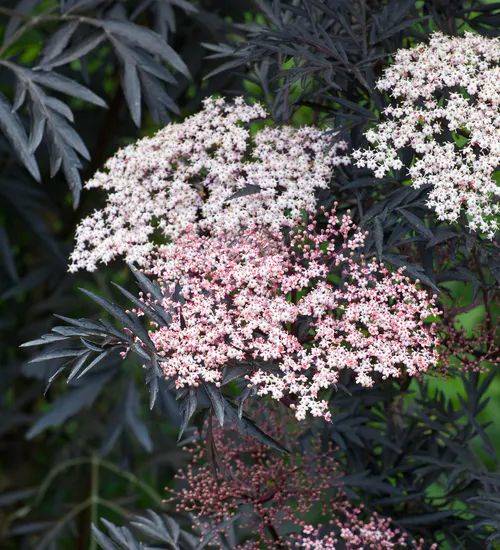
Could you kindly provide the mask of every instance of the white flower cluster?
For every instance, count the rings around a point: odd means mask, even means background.
[[[252,136],[248,126],[249,121],[268,116],[260,105],[247,105],[241,97],[231,103],[211,98],[206,100],[202,111],[181,123],[168,125],[154,136],[146,138],[117,152],[105,165],[105,171],[99,172],[86,184],[86,188],[102,188],[108,192],[107,204],[82,221],[76,231],[76,246],[72,255],[70,270],[75,271],[79,269],[95,270],[98,262],[106,263],[119,256],[124,256],[126,260],[144,266],[155,247],[155,241],[176,237],[193,222],[202,230],[210,230],[211,234],[264,227],[276,230],[297,220],[301,212],[314,210],[316,205],[316,190],[328,186],[333,166],[348,163],[348,158],[340,153],[348,146],[343,142],[335,142],[334,137],[312,127],[264,127]],[[239,190],[240,196],[231,198]]]
[[[408,169],[413,187],[430,186],[428,206],[434,210],[441,221],[456,222],[464,209],[470,230],[484,233],[488,238],[492,238],[498,229],[499,198],[500,192],[494,178],[500,159],[500,40],[467,33],[462,37],[449,37],[435,32],[428,44],[398,51],[394,63],[377,83],[377,88],[388,92],[397,102],[384,110],[385,119],[375,128],[365,134],[372,148],[353,152],[357,166],[372,169],[377,177],[382,177],[392,169],[400,169],[403,165],[397,153],[404,148],[411,148],[415,154],[415,161]]]

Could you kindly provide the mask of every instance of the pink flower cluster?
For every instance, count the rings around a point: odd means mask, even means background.
[[[199,519],[220,523],[240,512],[241,507],[249,511],[241,519],[240,524],[256,529],[263,540],[269,538],[269,529],[287,521],[297,521],[297,515],[306,514],[328,489],[339,485],[339,473],[332,455],[321,453],[318,445],[317,452],[306,456],[295,454],[285,458],[253,439],[217,426],[212,426],[214,458],[215,463],[211,465],[206,446],[202,441],[186,449],[192,456],[186,469],[179,471],[176,477],[180,482],[180,488],[166,490],[170,492],[169,501],[174,503],[178,512],[194,514]],[[276,437],[284,438],[282,422],[272,411],[266,411],[267,418],[273,420],[272,432]],[[315,478],[315,484],[310,483],[311,478]]]
[[[220,524],[238,514],[238,525],[255,535],[238,549],[279,548],[303,548],[308,550],[346,548],[350,550],[408,548],[423,548],[423,543],[412,541],[407,533],[395,527],[391,519],[367,511],[363,505],[355,506],[347,497],[343,489],[342,475],[332,451],[322,451],[319,441],[311,440],[312,451],[306,454],[298,452],[293,444],[290,456],[279,455],[253,439],[213,426],[212,459],[208,453],[206,444],[198,443],[193,447],[186,449],[191,455],[190,464],[177,474],[179,488],[167,488],[169,499],[180,513],[191,513],[198,524]],[[266,411],[267,429],[278,439],[296,442],[296,436],[284,427],[284,422]],[[310,525],[311,511],[317,518],[332,518],[325,524]]]
[[[425,545],[423,540],[411,541],[408,534],[393,526],[392,519],[379,516],[376,512],[366,517],[362,506],[356,507],[350,506],[346,500],[341,512],[333,525],[339,532],[338,536],[331,532],[325,535],[320,534],[323,526],[317,527],[305,524],[301,536],[297,537],[294,547],[306,550],[336,550],[342,548],[348,550],[388,550],[410,548],[417,550],[422,550],[426,548],[433,550],[437,549],[437,544]]]
[[[166,297],[163,305],[176,313],[169,327],[151,327],[150,336],[158,351],[165,376],[175,380],[177,387],[196,386],[203,382],[220,383],[224,368],[242,362],[248,369],[247,379],[259,395],[268,395],[277,400],[286,399],[300,420],[308,414],[329,418],[328,403],[319,394],[337,384],[341,372],[349,369],[354,375],[356,382],[364,386],[372,386],[375,380],[417,375],[427,371],[437,361],[435,325],[425,320],[438,313],[433,299],[399,271],[391,273],[382,264],[353,257],[363,243],[364,235],[356,229],[349,216],[323,211],[319,220],[293,230],[287,240],[278,232],[250,229],[222,239],[220,235],[199,235],[191,226],[174,241],[160,248],[152,271],[171,296],[174,286],[180,284],[185,302],[181,305],[171,297]]]
[[[104,171],[99,172],[86,184],[86,188],[100,188],[108,192],[106,205],[82,221],[76,230],[76,245],[71,257],[70,271],[81,269],[94,270],[99,262],[106,263],[120,256],[131,262],[145,267],[158,239],[177,238],[189,225],[197,224],[200,229],[214,233],[264,227],[276,230],[295,221],[304,210],[311,211],[316,207],[315,191],[327,187],[334,166],[347,163],[349,159],[341,154],[347,145],[313,127],[263,127],[252,135],[248,127],[250,122],[268,116],[259,104],[246,105],[241,97],[231,103],[211,98],[206,100],[202,111],[180,123],[168,125],[152,137],[147,137],[119,151],[106,163]],[[230,199],[235,193],[244,189],[255,192]]]
[[[378,88],[389,93],[397,102],[384,110],[384,120],[375,128],[368,131],[365,136],[372,145],[370,149],[354,151],[353,156],[358,166],[371,168],[378,178],[393,170],[404,167],[397,153],[404,148],[411,148],[417,157],[408,169],[412,187],[430,186],[428,206],[434,210],[441,221],[456,222],[464,211],[471,230],[484,233],[490,239],[498,229],[498,222],[500,189],[493,176],[500,162],[500,66],[500,40],[469,33],[462,37],[451,37],[435,32],[428,44],[397,51],[395,62],[378,82]]]

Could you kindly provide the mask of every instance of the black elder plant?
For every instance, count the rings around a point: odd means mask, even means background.
[[[80,180],[65,171],[64,159],[83,152],[66,120],[64,153],[51,146],[58,125],[34,110],[31,87],[73,93],[97,106],[106,93],[106,80],[99,82],[95,67],[108,68],[102,57],[114,55],[110,79],[118,90],[116,100],[139,126],[142,97],[152,117],[164,125],[168,112],[179,118],[174,102],[197,114],[115,154],[89,184],[106,192],[105,207],[91,213],[77,226],[72,270],[89,269],[82,291],[103,313],[99,319],[81,317],[88,307],[72,305],[74,280],[64,275],[56,286],[51,268],[34,254],[43,276],[31,271],[23,289],[30,297],[49,279],[56,293],[38,305],[42,312],[63,311],[56,326],[35,311],[23,348],[41,347],[22,372],[46,384],[50,393],[68,383],[42,415],[31,412],[40,384],[8,401],[19,374],[19,359],[12,361],[4,399],[10,431],[26,426],[34,445],[54,445],[51,468],[41,485],[13,482],[0,501],[8,511],[2,524],[5,540],[43,547],[75,540],[104,548],[239,548],[494,548],[500,538],[498,455],[491,418],[491,396],[498,379],[496,327],[498,276],[495,193],[489,190],[483,205],[488,226],[473,229],[469,210],[453,220],[440,215],[430,182],[416,187],[415,166],[423,166],[422,150],[407,143],[380,150],[390,116],[402,98],[393,92],[400,81],[418,72],[402,72],[389,88],[376,84],[411,51],[418,52],[407,63],[429,63],[437,52],[473,51],[483,57],[479,74],[473,68],[447,91],[439,87],[436,103],[464,109],[463,100],[487,98],[475,127],[473,108],[458,126],[441,125],[424,134],[464,161],[477,154],[492,171],[472,174],[487,183],[497,175],[491,142],[469,143],[491,131],[498,68],[497,5],[485,2],[259,2],[259,11],[183,2],[143,2],[139,7],[103,2],[78,2],[28,17],[37,7],[25,1],[11,11],[7,42],[21,39],[32,23],[62,26],[30,67],[13,60],[18,52],[5,48],[5,67],[19,82],[4,120],[23,114],[3,131],[27,170],[37,177],[35,154],[39,143],[48,143],[49,164],[60,170],[77,200]],[[107,140],[116,112],[106,119],[87,178],[119,144]],[[60,66],[99,84],[51,88],[35,78],[59,79]],[[200,52],[182,54],[192,35],[211,52],[211,59],[228,58],[219,66],[201,70]],[[16,277],[16,261],[3,230],[6,274]],[[199,111],[198,98],[215,92],[246,97],[233,102],[212,98]],[[127,289],[127,271],[108,262],[122,256],[128,261],[137,287]],[[189,89],[185,64],[209,76]],[[172,6],[190,30],[173,35]],[[38,188],[25,198],[36,211],[44,208]],[[459,89],[480,75],[485,91]],[[49,234],[47,221],[28,214],[27,221]],[[59,255],[60,273],[66,270],[68,246]],[[400,126],[413,107],[409,99],[399,115]],[[107,288],[111,278],[122,299],[118,302]],[[392,163],[380,174],[376,165],[388,157]],[[417,139],[425,119],[412,128]],[[143,28],[152,19],[156,32]]]

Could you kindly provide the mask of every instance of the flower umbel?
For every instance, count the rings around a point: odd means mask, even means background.
[[[424,548],[423,541],[415,541],[404,531],[396,526],[392,519],[370,511],[364,505],[352,503],[344,491],[343,472],[336,459],[334,449],[322,449],[319,437],[310,435],[305,450],[297,447],[298,433],[286,426],[286,421],[266,409],[265,415],[259,414],[266,430],[292,447],[288,456],[278,454],[254,440],[209,424],[212,452],[207,452],[207,446],[199,442],[186,449],[192,456],[188,466],[177,474],[179,488],[169,490],[170,500],[181,514],[187,512],[193,515],[195,523],[222,524],[238,517],[238,527],[249,532],[251,538],[237,548],[252,550],[262,548],[301,548],[312,550],[346,548],[350,550],[383,549]],[[315,524],[311,525],[311,517],[316,517]]]
[[[316,206],[315,191],[328,186],[333,166],[349,162],[341,153],[347,145],[313,127],[264,127],[252,136],[248,128],[249,122],[268,117],[261,105],[247,105],[240,97],[230,104],[221,99],[208,98],[203,110],[180,123],[168,125],[156,134],[124,148],[107,161],[104,171],[99,172],[86,184],[86,188],[100,188],[108,192],[107,202],[103,210],[97,210],[81,222],[76,231],[76,246],[71,257],[71,270],[85,269],[93,271],[99,262],[107,263],[118,256],[142,266],[147,266],[149,254],[155,249],[154,241],[178,237],[189,225],[198,224],[201,230],[209,230],[213,233],[265,227],[276,230],[297,220],[302,211],[313,211]],[[242,193],[240,197],[232,198],[236,192]]]
[[[398,51],[394,63],[377,83],[379,89],[387,92],[395,101],[395,105],[388,106],[383,112],[384,120],[365,134],[372,148],[354,151],[353,156],[358,166],[372,169],[377,177],[382,177],[390,171],[404,168],[398,153],[404,148],[409,148],[414,152],[415,160],[407,170],[413,187],[430,186],[427,205],[434,210],[441,221],[457,222],[463,211],[471,231],[481,232],[491,239],[498,229],[498,222],[500,189],[493,176],[500,163],[500,66],[500,40],[467,33],[462,37],[451,37],[435,32],[428,44]]]
[[[259,396],[268,395],[277,400],[287,399],[299,420],[308,415],[329,417],[328,402],[320,396],[320,391],[333,388],[343,371],[350,371],[359,385],[370,387],[376,380],[417,375],[427,371],[437,361],[435,325],[425,319],[438,313],[433,299],[400,271],[392,273],[375,261],[367,262],[358,254],[364,235],[358,231],[347,214],[340,216],[334,212],[324,213],[320,223],[314,220],[294,230],[288,238],[268,230],[247,230],[236,236],[201,236],[190,227],[172,243],[160,248],[152,271],[166,290],[165,308],[176,312],[171,325],[151,328],[150,335],[162,360],[161,364],[166,377],[175,381],[177,387],[196,386],[204,382],[220,383],[225,367],[244,364],[248,370],[246,377]],[[171,296],[176,284],[182,288],[183,304],[178,304]]]

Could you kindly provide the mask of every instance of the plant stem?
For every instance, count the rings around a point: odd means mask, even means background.
[[[481,290],[485,311],[486,318],[485,321],[487,330],[492,331],[492,314],[489,301],[488,289],[488,285],[483,272],[481,264],[477,255],[477,251],[474,249],[472,253],[477,273],[479,277],[481,284]]]
[[[126,480],[130,483],[140,488],[157,506],[162,507],[163,505],[163,501],[161,497],[148,485],[142,481],[136,476],[130,472],[122,470],[112,463],[104,460],[100,460],[100,466],[107,469],[116,475],[121,477]]]
[[[99,459],[96,454],[92,454],[91,461],[91,483],[90,506],[90,516],[89,541],[89,550],[97,550],[96,541],[92,535],[91,528],[92,525],[97,525],[98,517],[99,491]]]

